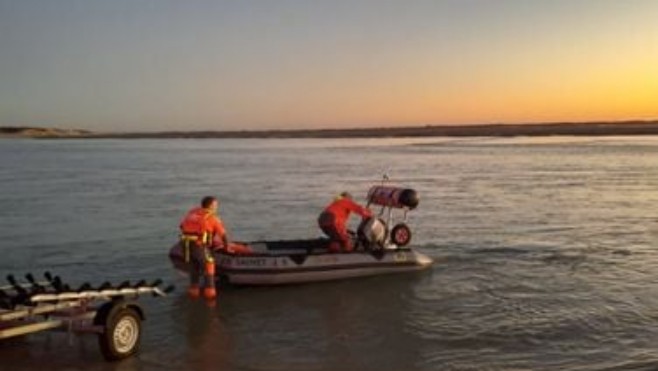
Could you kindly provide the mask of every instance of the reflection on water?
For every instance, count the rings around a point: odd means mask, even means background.
[[[179,287],[168,299],[143,298],[146,316],[140,355],[114,365],[103,362],[93,335],[68,337],[65,333],[46,333],[0,343],[0,369],[18,370],[36,368],[102,370],[164,369],[169,370],[424,370],[447,369],[654,369],[658,367],[656,314],[658,310],[658,256],[654,245],[658,235],[658,138],[436,138],[376,140],[214,140],[0,141],[0,254],[0,274],[51,271],[74,283],[164,278]],[[316,215],[335,194],[346,189],[361,198],[383,172],[420,192],[421,206],[409,214],[414,246],[437,261],[430,272],[276,288],[223,289],[215,309],[184,297],[186,279],[173,270],[167,258],[168,247],[175,241],[179,217],[204,194],[216,194],[223,200],[221,213],[233,239],[245,240],[317,237]]]

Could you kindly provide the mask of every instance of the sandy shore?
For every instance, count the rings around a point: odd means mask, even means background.
[[[75,138],[84,136],[93,135],[90,131],[75,129],[43,128],[44,127],[0,127],[0,138]]]
[[[185,131],[106,133],[96,133],[83,130],[27,127],[0,127],[0,137],[27,138],[102,138],[129,139],[152,138],[367,138],[390,137],[430,137],[434,136],[457,137],[482,136],[553,136],[557,135],[578,136],[646,135],[658,135],[658,121],[627,121],[623,122],[554,123],[536,124],[498,124],[463,126],[427,126],[383,128],[333,129],[307,130],[219,131]]]

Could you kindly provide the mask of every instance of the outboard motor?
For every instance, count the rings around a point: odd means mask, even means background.
[[[379,249],[383,248],[387,235],[387,227],[383,220],[373,217],[365,220],[360,224],[357,231],[359,240],[368,248],[375,249]]]

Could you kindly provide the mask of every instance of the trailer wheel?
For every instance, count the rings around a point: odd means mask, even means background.
[[[99,344],[101,352],[106,360],[113,361],[124,359],[136,353],[139,347],[141,335],[141,316],[137,311],[124,303],[108,303],[109,307],[103,307],[97,314],[94,323],[103,326],[104,330],[99,336]]]
[[[395,244],[399,246],[406,246],[411,240],[412,235],[409,227],[405,223],[400,223],[393,227],[391,234],[391,241]]]

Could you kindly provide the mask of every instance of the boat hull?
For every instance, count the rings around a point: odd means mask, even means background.
[[[219,275],[233,285],[277,285],[327,281],[394,273],[417,271],[428,268],[434,262],[428,256],[409,248],[401,248],[392,250],[362,251],[347,253],[331,253],[321,246],[321,240],[309,240],[305,241],[279,241],[271,243],[265,242],[251,243],[247,245],[254,248],[251,255],[240,255],[218,252],[214,252],[217,271]],[[185,272],[189,271],[189,264],[184,262],[182,245],[176,244],[170,249],[170,258],[176,268]]]

